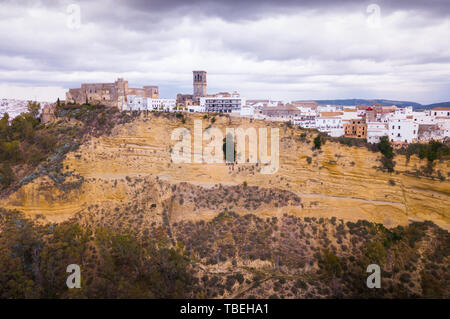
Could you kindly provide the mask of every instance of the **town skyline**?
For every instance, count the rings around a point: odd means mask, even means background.
[[[404,100],[427,104],[450,101],[450,52],[445,40],[450,36],[449,11],[445,1],[429,1],[426,6],[417,1],[375,2],[346,1],[336,4],[330,1],[289,1],[256,3],[251,1],[246,3],[197,1],[189,6],[177,1],[171,1],[169,5],[159,1],[145,2],[135,1],[117,3],[114,12],[103,12],[110,2],[60,1],[5,1],[0,3],[2,13],[0,39],[5,44],[0,51],[0,98],[51,100],[62,99],[67,89],[82,83],[110,82],[119,77],[127,78],[132,86],[140,86],[150,83],[160,86],[160,96],[171,98],[191,87],[190,70],[208,69],[210,87],[214,92],[237,90],[250,99],[260,98],[286,100],[346,99],[350,98]]]

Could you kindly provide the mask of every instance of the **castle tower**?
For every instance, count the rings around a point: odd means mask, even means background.
[[[115,103],[119,110],[123,110],[126,105],[126,97],[128,93],[128,81],[126,81],[122,78],[117,78],[119,79],[115,82],[116,96],[117,94]]]
[[[193,97],[194,103],[199,104],[200,100],[200,97],[203,97],[207,95],[207,88],[206,71],[193,71]]]

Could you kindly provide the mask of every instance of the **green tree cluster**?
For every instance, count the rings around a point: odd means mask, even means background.
[[[72,221],[54,225],[40,225],[24,217],[21,212],[0,210],[0,298],[155,298],[193,298],[196,282],[191,272],[189,260],[177,249],[161,244],[165,241],[150,242],[129,233],[122,233],[107,227],[89,228]],[[81,289],[69,289],[65,283],[69,274],[65,271],[70,264],[78,264],[81,270]]]

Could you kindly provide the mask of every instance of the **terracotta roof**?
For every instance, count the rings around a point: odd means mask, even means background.
[[[264,111],[296,111],[300,112],[300,110],[296,107],[290,104],[287,104],[283,106],[269,107],[262,107],[261,110]]]
[[[321,112],[319,117],[337,117],[341,115],[343,115],[343,113],[341,112]]]
[[[431,109],[434,111],[450,111],[450,107],[437,107],[435,108]]]
[[[292,101],[292,104],[297,106],[310,107],[316,108],[318,105],[318,103],[313,101]]]

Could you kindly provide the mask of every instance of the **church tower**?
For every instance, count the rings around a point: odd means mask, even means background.
[[[206,71],[193,71],[193,97],[194,103],[199,104],[200,100],[200,97],[203,97],[207,95],[207,89]]]

